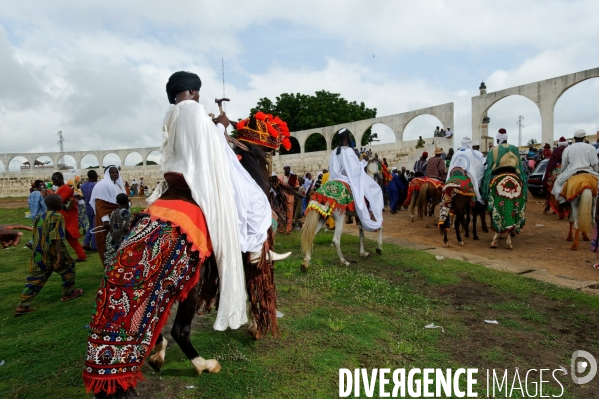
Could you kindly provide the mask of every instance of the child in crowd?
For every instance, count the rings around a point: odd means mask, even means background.
[[[63,217],[59,212],[62,207],[62,198],[55,194],[48,194],[44,199],[47,211],[39,215],[34,221],[33,244],[33,250],[29,268],[29,273],[17,307],[15,317],[34,311],[30,306],[33,299],[41,290],[54,271],[61,276],[63,283],[62,288],[63,292],[61,300],[64,302],[81,296],[83,291],[79,288],[74,288],[75,282],[75,264],[68,252],[65,242],[65,222]]]
[[[109,223],[109,231],[106,237],[105,264],[108,266],[112,264],[115,258],[117,252],[121,244],[129,233],[131,220],[131,213],[129,209],[130,204],[128,196],[123,193],[117,195],[116,200],[119,207],[111,213]]]

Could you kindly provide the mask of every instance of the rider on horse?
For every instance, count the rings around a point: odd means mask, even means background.
[[[548,211],[550,207],[554,209],[552,210],[559,215],[560,219],[563,219],[569,213],[559,207],[551,197],[552,196],[551,192],[556,179],[562,171],[562,159],[563,153],[568,144],[566,139],[562,136],[558,141],[558,146],[552,153],[549,159],[545,173],[542,182],[542,186],[548,191],[544,212]]]
[[[349,185],[355,202],[355,209],[363,227],[367,231],[377,231],[382,225],[383,195],[380,186],[365,173],[362,165],[355,155],[353,149],[349,147],[350,133],[349,129],[343,128],[338,132],[341,144],[331,155],[329,162],[329,171],[330,175],[329,180],[336,180],[341,181]],[[370,215],[369,206],[375,219],[373,221]],[[368,200],[368,204],[364,200]]]
[[[562,190],[568,179],[573,176],[582,173],[587,173],[599,177],[599,171],[597,151],[593,146],[584,142],[584,138],[586,134],[585,130],[579,129],[574,134],[574,139],[575,143],[567,147],[562,153],[561,174],[557,177],[553,186],[552,193],[561,204],[567,201],[562,194]]]

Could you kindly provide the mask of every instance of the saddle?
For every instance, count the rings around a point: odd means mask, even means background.
[[[492,175],[494,176],[502,174],[509,173],[517,174],[515,167],[511,166],[502,166],[498,167],[492,171]]]

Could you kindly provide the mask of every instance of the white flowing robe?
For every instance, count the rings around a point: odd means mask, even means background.
[[[258,252],[262,250],[263,245],[267,238],[268,229],[272,226],[272,214],[270,204],[265,194],[255,181],[240,163],[235,153],[227,142],[224,134],[226,134],[225,128],[220,122],[217,126],[224,145],[231,174],[230,179],[233,189],[237,212],[237,220],[238,226],[240,247],[242,252]]]
[[[329,180],[338,180],[349,184],[354,199],[355,209],[364,230],[369,231],[375,231],[380,229],[383,220],[382,213],[384,206],[382,191],[378,184],[365,173],[363,165],[358,159],[353,149],[346,147],[341,147],[341,151],[338,156],[335,148],[330,156],[329,165]],[[370,214],[364,198],[368,200],[375,220],[371,220]]]
[[[229,328],[236,329],[247,322],[245,279],[241,254],[235,195],[231,181],[232,172],[222,135],[202,105],[192,100],[185,100],[171,107],[166,113],[163,126],[162,163],[162,172],[177,172],[182,174],[191,190],[192,197],[200,207],[205,217],[220,277],[220,294],[219,305],[214,328],[221,331]],[[152,203],[163,193],[164,187],[161,182],[148,202]]]
[[[586,172],[599,177],[598,168],[599,168],[597,155],[597,151],[592,145],[581,142],[577,142],[567,147],[563,152],[562,156],[561,171],[554,183],[552,191],[558,201],[563,202],[566,200],[561,195],[563,187],[569,178],[578,172]]]
[[[484,159],[479,156],[472,149],[467,148],[456,151],[449,165],[447,176],[447,181],[451,176],[451,172],[454,168],[458,167],[463,169],[471,180],[478,202],[484,204],[484,199],[481,197],[479,188],[485,171]]]

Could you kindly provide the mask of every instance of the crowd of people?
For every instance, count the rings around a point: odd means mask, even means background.
[[[485,155],[480,152],[480,144],[465,136],[458,151],[435,148],[432,158],[425,150],[413,166],[413,170],[391,167],[367,149],[356,150],[350,140],[351,132],[344,128],[337,133],[341,144],[331,154],[328,167],[315,177],[310,173],[296,175],[288,164],[281,175],[273,174],[266,187],[241,164],[244,155],[235,152],[231,143],[242,149],[245,145],[230,138],[225,130],[231,125],[224,112],[213,120],[199,102],[200,78],[185,71],[171,75],[166,88],[168,99],[172,106],[165,115],[162,149],[164,178],[148,198],[149,207],[134,218],[129,197],[150,195],[144,180],[123,183],[119,168],[113,165],[106,167],[102,180],[94,170],[87,171],[87,182],[65,180],[61,172],[53,173],[50,185],[38,179],[32,185],[29,204],[33,227],[33,240],[27,244],[32,251],[28,275],[15,312],[17,316],[33,312],[32,301],[55,271],[62,279],[62,302],[82,296],[83,291],[75,285],[75,263],[87,261],[88,253],[97,252],[106,271],[99,295],[128,289],[148,303],[165,305],[148,308],[148,323],[131,322],[136,305],[102,302],[96,309],[89,329],[103,335],[101,339],[90,335],[84,380],[88,390],[93,389],[97,376],[93,366],[101,346],[139,345],[146,351],[149,342],[123,343],[114,339],[124,327],[110,318],[116,318],[126,326],[127,334],[143,337],[149,330],[164,323],[171,304],[186,297],[199,281],[200,264],[210,257],[217,267],[219,304],[214,329],[235,329],[248,322],[245,296],[270,286],[270,297],[259,297],[260,306],[265,306],[269,318],[274,316],[272,263],[290,256],[274,252],[273,226],[286,235],[301,227],[302,216],[330,181],[341,182],[349,188],[356,214],[365,230],[376,231],[382,227],[383,192],[389,197],[389,213],[394,214],[404,208],[411,180],[424,177],[446,183],[453,170],[460,168],[470,179],[476,200],[483,203],[488,199],[491,179],[497,169],[509,168],[522,179],[524,199],[526,195],[526,167],[516,147],[507,143],[506,129],[499,129],[494,147]],[[584,142],[585,131],[574,132],[574,142],[571,146],[561,137],[556,148],[529,152],[527,162],[549,157],[547,187],[560,203],[566,202],[561,190],[568,178],[582,172],[598,177],[599,139],[596,148]],[[256,115],[236,125],[239,132],[247,132],[247,144],[275,129],[279,146],[287,125],[275,118]],[[114,381],[125,387],[134,386],[141,375],[123,376],[122,360],[114,356],[109,363],[114,369]],[[3,246],[19,244],[19,236],[12,229],[24,226],[0,226],[0,241]],[[379,186],[365,171],[373,160],[379,164],[382,178]],[[259,284],[246,284],[246,280],[265,272]],[[445,132],[437,128],[435,136],[453,137],[450,127]],[[190,359],[194,365],[207,363],[195,353]],[[143,290],[167,282],[168,288]],[[275,206],[284,218],[276,224]],[[258,120],[271,124],[260,132]],[[593,246],[599,248],[599,235],[596,229]],[[69,254],[67,244],[76,252],[75,260]],[[82,231],[85,235],[82,246],[79,241]],[[127,268],[138,271],[124,273]]]

